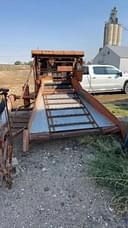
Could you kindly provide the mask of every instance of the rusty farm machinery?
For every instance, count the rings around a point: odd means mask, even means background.
[[[34,80],[34,93],[30,95],[29,88],[29,82],[28,78],[23,88],[23,92],[21,97],[23,100],[24,105],[15,109],[13,108],[13,104],[18,96],[7,96],[7,90],[3,89],[0,90],[0,95],[2,96],[1,103],[1,112],[6,116],[6,120],[1,127],[0,146],[1,146],[0,153],[0,177],[7,182],[11,180],[12,166],[12,158],[13,138],[22,132],[23,134],[23,153],[29,150],[29,145],[32,140],[44,140],[89,134],[112,134],[119,133],[123,141],[127,144],[127,134],[124,127],[121,122],[98,101],[90,94],[81,87],[80,82],[82,78],[83,60],[84,52],[80,51],[58,51],[36,50],[32,50],[33,63],[31,69],[32,69]]]

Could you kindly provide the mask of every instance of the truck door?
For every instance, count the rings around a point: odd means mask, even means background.
[[[110,66],[106,66],[105,68],[105,72],[108,78],[108,89],[110,90],[114,90],[112,91],[116,90],[120,90],[122,88],[122,84],[121,73],[117,68]]]
[[[109,90],[110,84],[111,84],[111,80],[110,80],[108,75],[106,73],[106,67],[104,66],[93,66],[92,68],[92,72],[91,83],[93,91],[98,91],[100,92]]]
[[[92,88],[91,90],[91,76],[89,71],[89,67],[88,66],[84,66],[83,69],[82,82],[80,83],[83,88],[84,89],[90,92],[91,92]]]

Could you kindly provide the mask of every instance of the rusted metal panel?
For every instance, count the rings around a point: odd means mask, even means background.
[[[32,57],[39,56],[39,55],[46,56],[53,56],[51,57],[58,56],[63,56],[61,57],[67,56],[65,57],[70,56],[78,56],[82,57],[84,56],[84,52],[82,51],[68,51],[62,50],[64,51],[60,50],[62,51],[58,50],[53,51],[49,50],[32,50]]]
[[[73,67],[71,66],[58,66],[57,68],[57,72],[72,72],[73,71]]]

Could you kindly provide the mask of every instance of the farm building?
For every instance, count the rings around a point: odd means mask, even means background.
[[[103,48],[99,50],[99,52],[93,60],[93,64],[105,64],[112,65],[118,68],[123,72],[128,72],[128,47],[111,46],[104,46]]]

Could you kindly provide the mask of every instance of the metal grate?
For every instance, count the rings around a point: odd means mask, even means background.
[[[61,82],[51,83],[46,83],[44,86],[44,90],[43,97],[48,121],[49,131],[50,133],[68,131],[82,129],[95,128],[99,128],[98,124],[96,122],[86,106],[82,102],[78,94],[73,90],[72,86],[69,82],[67,83],[66,83],[62,81]],[[51,93],[51,89],[55,89],[55,92]],[[63,89],[64,90],[68,91],[63,93]],[[57,90],[59,92],[56,94]]]

